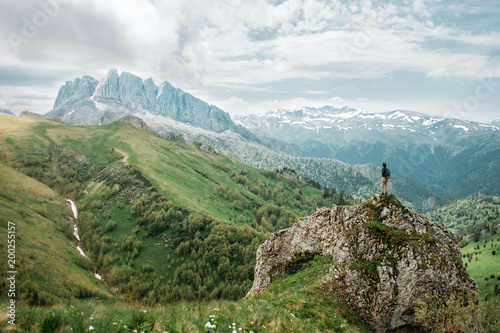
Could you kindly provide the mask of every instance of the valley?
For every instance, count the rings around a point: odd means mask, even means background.
[[[351,109],[311,109],[244,118],[233,122],[228,115],[166,83],[157,86],[130,74],[111,72],[100,81],[87,77],[67,82],[61,89],[53,110],[45,118],[27,112],[19,117],[0,113],[0,167],[2,171],[1,234],[7,235],[7,222],[15,221],[19,237],[19,320],[21,329],[49,331],[65,330],[146,331],[222,331],[221,324],[244,331],[265,332],[288,330],[300,332],[328,331],[371,332],[365,321],[342,301],[341,295],[325,294],[321,276],[332,263],[328,256],[319,256],[301,270],[272,281],[269,290],[254,298],[243,298],[252,287],[258,246],[294,225],[298,220],[331,206],[373,207],[366,201],[379,191],[379,167],[373,162],[383,156],[392,170],[390,192],[401,198],[396,207],[414,210],[451,230],[462,249],[462,262],[479,287],[481,321],[484,327],[499,327],[497,283],[500,262],[496,258],[500,204],[496,187],[498,166],[498,128],[444,119],[429,119],[420,114],[397,111],[383,115]],[[425,237],[408,238],[373,219],[365,224],[391,247],[404,241],[436,244]],[[393,253],[372,261],[358,260],[351,266],[372,277],[385,259],[395,267]],[[415,171],[428,164],[427,178],[404,169],[404,163],[411,163]],[[76,203],[79,240],[74,229],[70,201]],[[65,303],[80,309],[81,317],[73,318]],[[144,87],[166,92],[159,100]],[[197,115],[181,110],[187,102]],[[335,128],[327,128],[325,117],[336,123]],[[45,307],[32,312],[33,305]],[[8,286],[2,284],[2,295]],[[350,131],[360,132],[355,138]],[[413,243],[414,250],[422,247]]]
[[[299,154],[312,157],[336,159],[351,164],[364,164],[371,163],[379,166],[385,160],[394,174],[426,185],[431,193],[438,191],[437,199],[442,194],[455,199],[463,198],[485,187],[492,195],[498,195],[498,183],[500,147],[500,132],[496,126],[468,121],[434,116],[408,111],[399,110],[381,113],[373,113],[366,110],[326,106],[321,108],[304,108],[292,110],[280,110],[237,117],[235,121],[261,137],[278,138],[294,147]]]
[[[83,249],[105,281],[117,288],[124,298],[152,304],[180,300],[223,298],[235,299],[244,295],[250,287],[254,265],[256,248],[271,232],[288,227],[300,216],[311,213],[315,208],[334,203],[355,203],[355,198],[332,189],[315,188],[316,183],[294,176],[288,179],[276,171],[255,169],[210,150],[201,150],[198,144],[188,145],[181,139],[166,140],[123,123],[118,123],[97,127],[70,127],[34,116],[5,116],[2,122],[2,141],[2,162],[19,170],[35,181],[45,183],[57,191],[68,214],[68,205],[62,198],[70,197],[78,205],[78,225]],[[118,150],[129,155],[129,166],[123,165],[123,156]],[[69,243],[73,237],[72,231],[65,237]],[[71,223],[67,222],[66,228],[71,229]]]
[[[485,187],[491,194],[497,194],[498,155],[499,133],[495,126],[421,114],[408,111],[396,111],[385,113],[376,113],[344,107],[303,108],[296,110],[285,110],[238,117],[233,121],[227,113],[165,82],[158,86],[150,79],[144,79],[127,72],[118,73],[113,68],[100,81],[86,75],[67,82],[60,89],[53,108],[45,117],[59,119],[70,125],[93,125],[106,124],[123,118],[137,127],[166,138],[181,136],[209,145],[221,152],[248,165],[262,169],[292,168],[300,176],[314,180],[323,186],[332,187],[366,200],[379,189],[378,177],[373,178],[373,170],[378,169],[381,161],[386,161],[393,171],[393,192],[411,208],[423,212],[467,196]]]

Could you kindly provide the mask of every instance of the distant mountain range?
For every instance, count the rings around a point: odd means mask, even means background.
[[[395,111],[383,113],[375,113],[346,107],[340,108],[327,106],[320,108],[304,108],[293,110],[282,110],[236,117],[235,121],[261,137],[277,138],[291,145],[299,154],[314,157],[335,159],[352,164],[363,164],[372,163],[378,166],[385,160],[394,174],[410,177],[424,183],[437,185],[460,196],[466,196],[482,188],[487,188],[490,193],[499,194],[500,187],[500,128],[493,125],[434,116],[408,111]]]
[[[60,89],[53,108],[45,117],[58,118],[70,125],[101,125],[132,116],[144,120],[148,130],[165,137],[180,135],[214,146],[225,154],[256,167],[273,169],[287,167],[295,169],[299,175],[310,178],[320,183],[365,198],[378,191],[378,171],[382,161],[386,161],[392,171],[392,190],[414,209],[432,209],[455,199],[467,196],[482,188],[487,188],[490,193],[497,194],[500,188],[500,151],[499,130],[496,126],[433,116],[407,111],[395,111],[384,113],[372,113],[347,107],[302,108],[295,110],[281,110],[260,114],[235,117],[235,121],[224,111],[164,82],[158,86],[150,79],[145,80],[126,72],[119,74],[113,68],[99,81],[87,75],[65,83]]]

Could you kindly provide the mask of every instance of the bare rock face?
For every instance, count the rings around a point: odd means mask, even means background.
[[[58,118],[70,125],[95,125],[106,124],[120,119],[126,116],[137,116],[148,112],[152,114],[170,118],[180,122],[219,133],[229,130],[248,138],[255,138],[252,134],[241,126],[235,124],[228,113],[187,93],[165,81],[159,87],[150,78],[145,80],[128,72],[122,72],[119,76],[116,69],[111,69],[106,76],[99,81],[89,76],[84,76],[73,81],[67,81],[60,89],[52,110],[44,116],[48,118]]]
[[[141,119],[137,117],[131,116],[127,116],[117,121],[120,122],[127,123],[134,127],[138,129],[144,130],[154,134],[155,132]]]
[[[326,279],[332,282],[330,291],[340,296],[344,303],[350,306],[377,332],[424,332],[429,330],[429,317],[425,328],[415,315],[416,310],[424,304],[430,304],[429,300],[437,297],[445,300],[451,298],[461,300],[466,295],[477,303],[477,284],[467,273],[462,263],[460,249],[452,233],[443,227],[429,222],[426,217],[413,213],[403,206],[395,198],[375,196],[372,200],[356,207],[333,206],[332,209],[322,208],[312,215],[299,220],[290,228],[276,232],[258,248],[254,283],[247,297],[256,295],[264,291],[281,271],[280,267],[292,259],[296,253],[310,252],[333,256],[334,262]],[[476,324],[472,324],[465,331],[472,332],[481,332],[481,328]],[[463,304],[468,303],[465,298]]]

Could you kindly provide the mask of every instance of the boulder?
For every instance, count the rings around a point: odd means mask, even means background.
[[[283,273],[282,267],[299,253],[309,252],[332,256],[334,263],[324,280],[330,282],[329,291],[358,313],[369,326],[377,332],[430,332],[438,319],[430,315],[423,318],[416,315],[442,309],[447,300],[454,300],[453,306],[466,308],[468,304],[478,305],[477,284],[468,274],[462,263],[460,249],[452,233],[442,226],[431,223],[426,217],[409,211],[393,196],[376,196],[372,199],[356,207],[334,206],[320,209],[310,216],[300,219],[290,228],[276,232],[258,248],[254,283],[246,297],[254,296],[264,291],[276,277]],[[477,307],[473,308],[469,324],[453,323],[454,327],[463,326],[465,332],[482,332],[477,320]]]

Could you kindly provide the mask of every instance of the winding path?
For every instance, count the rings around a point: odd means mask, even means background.
[[[116,148],[113,148],[113,150],[117,152],[123,156],[123,158],[122,163],[126,166],[128,166],[129,165],[128,160],[129,155],[125,152]]]

